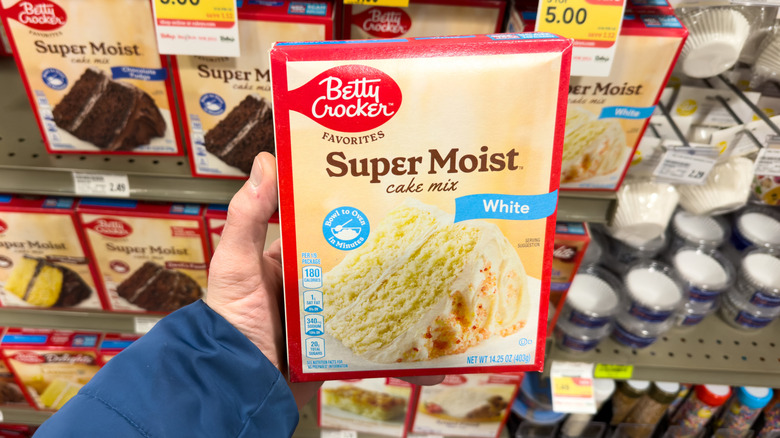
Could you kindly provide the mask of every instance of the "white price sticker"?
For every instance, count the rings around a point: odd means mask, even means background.
[[[86,173],[73,172],[74,190],[77,195],[92,196],[115,197],[130,197],[130,189],[127,175],[121,174],[108,174]]]
[[[756,160],[754,175],[775,176],[780,176],[780,149],[768,148],[766,147],[761,149]]]
[[[553,361],[551,367],[550,375],[552,391],[552,403],[554,412],[571,413],[586,413],[595,414],[597,409],[593,387],[593,379],[594,363],[571,362]]]
[[[656,180],[679,184],[703,184],[717,161],[716,157],[699,155],[685,151],[675,150],[668,150],[664,155],[653,174],[656,178]]]
[[[150,331],[162,318],[144,317],[135,317],[134,322],[135,334],[144,334]]]
[[[357,432],[349,430],[321,430],[321,438],[357,438]]]

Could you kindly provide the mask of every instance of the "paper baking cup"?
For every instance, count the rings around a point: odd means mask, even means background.
[[[613,237],[635,247],[638,247],[664,234],[666,228],[680,198],[676,189],[671,184],[648,182],[629,182],[622,185],[617,194],[617,208],[608,230]]]
[[[670,262],[686,286],[690,301],[702,303],[710,303],[715,301],[719,295],[733,285],[736,277],[735,269],[730,261],[718,251],[692,247],[682,247],[675,250],[670,257]]]
[[[565,321],[565,325],[571,325],[579,328],[594,329],[599,329],[609,324],[620,307],[622,288],[620,281],[613,275],[598,266],[587,266],[577,272],[567,293],[565,301],[561,310],[559,321]]]
[[[678,186],[680,197],[679,203],[682,208],[691,213],[698,215],[716,215],[723,214],[737,210],[745,205],[750,194],[750,189],[753,176],[753,161],[743,157],[737,157],[715,166],[711,171],[703,185],[682,185]]]
[[[671,227],[676,245],[686,245],[714,249],[721,246],[729,235],[729,226],[727,222],[721,218],[703,215],[696,215],[683,210],[680,210],[674,214],[671,223]]]
[[[780,74],[780,35],[775,33],[765,38],[760,47],[758,53],[755,63],[753,65],[753,71],[762,76],[775,76]]]
[[[721,295],[719,302],[720,306],[719,311],[719,316],[730,325],[736,328],[747,330],[759,330],[769,325],[777,318],[780,311],[772,309],[764,309],[752,305],[735,291],[731,291]]]
[[[743,256],[740,266],[738,285],[736,292],[754,306],[774,312],[780,312],[780,256],[776,251],[759,247],[748,252]]]
[[[689,35],[680,57],[683,71],[686,75],[696,78],[705,78],[715,76],[724,72],[731,68],[737,61],[750,31],[750,26],[746,18],[739,12],[732,9],[715,8],[701,10],[691,14],[680,16],[681,20],[689,31]]]
[[[736,216],[732,233],[732,242],[735,248],[742,250],[752,246],[770,248],[775,248],[780,247],[780,215],[774,209],[768,208],[763,208],[749,207],[742,211]]]
[[[686,291],[675,270],[670,266],[657,261],[643,261],[630,266],[623,279],[627,297],[629,301],[628,314],[639,321],[654,324],[664,323],[680,308],[687,299]]]

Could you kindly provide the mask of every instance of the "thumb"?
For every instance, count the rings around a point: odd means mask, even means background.
[[[267,152],[262,152],[255,157],[249,178],[241,188],[233,197],[230,202],[226,221],[218,248],[237,256],[250,257],[254,259],[260,257],[263,253],[266,237],[268,221],[278,207],[275,157]]]

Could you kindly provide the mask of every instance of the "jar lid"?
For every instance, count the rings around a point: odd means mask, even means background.
[[[614,379],[608,379],[598,378],[593,380],[594,395],[597,404],[601,402],[605,401],[611,397],[615,390],[616,386]]]
[[[698,385],[695,389],[696,397],[705,404],[715,407],[723,405],[730,397],[732,392],[730,387],[725,385]]]
[[[606,316],[614,314],[617,310],[620,303],[619,291],[621,282],[605,270],[595,266],[589,266],[576,274],[566,295],[565,303],[580,312],[592,315],[602,315]]]
[[[681,277],[692,286],[702,289],[716,291],[727,289],[734,282],[735,271],[731,263],[723,256],[718,252],[714,250],[707,250],[690,246],[678,249],[671,258],[675,268]]]
[[[621,382],[622,389],[626,391],[629,396],[635,397],[639,397],[648,391],[650,385],[650,381],[638,380],[628,380]]]
[[[753,243],[759,246],[775,246],[780,245],[780,220],[769,212],[764,210],[751,210],[744,211],[737,219],[736,222],[736,227],[743,236]]]
[[[697,215],[681,210],[674,215],[672,223],[672,228],[676,235],[687,241],[700,245],[712,247],[720,246],[726,238],[727,231],[724,223],[711,216]]]
[[[751,409],[761,409],[765,407],[773,397],[773,391],[771,388],[759,387],[739,387],[737,390],[737,396],[741,404]]]
[[[743,276],[755,287],[760,289],[761,291],[773,294],[780,294],[780,257],[774,251],[766,249],[754,249],[746,254],[743,258],[741,264],[741,271]]]
[[[641,263],[630,267],[625,277],[624,282],[628,294],[631,299],[648,307],[659,309],[673,309],[679,306],[683,300],[683,290],[677,279],[673,277],[673,269],[659,262],[650,262],[648,263]]]
[[[674,401],[680,389],[680,384],[675,382],[653,382],[649,392],[649,395],[655,400],[663,404],[668,404]]]

